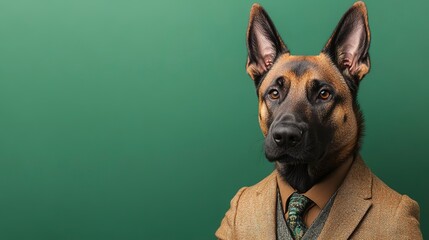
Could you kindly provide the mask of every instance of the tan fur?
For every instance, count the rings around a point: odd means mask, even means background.
[[[374,175],[370,171],[357,152],[361,130],[361,115],[353,98],[356,80],[360,81],[369,72],[370,62],[368,52],[353,55],[347,47],[353,46],[353,42],[340,43],[332,46],[332,36],[322,52],[316,56],[292,56],[281,41],[281,49],[276,51],[276,58],[270,58],[269,64],[262,65],[258,62],[247,63],[247,71],[258,87],[259,105],[259,123],[264,136],[271,136],[269,123],[273,117],[282,122],[281,117],[289,117],[290,113],[298,113],[300,119],[303,112],[308,119],[313,118],[311,124],[318,121],[327,130],[332,131],[333,136],[329,135],[325,155],[317,164],[309,164],[307,170],[310,176],[324,176],[341,163],[344,159],[353,157],[354,161],[343,182],[337,191],[331,210],[318,239],[422,239],[419,223],[419,205],[407,196],[399,194],[388,187]],[[281,161],[276,161],[276,170],[269,176],[254,186],[241,188],[231,202],[231,206],[216,233],[217,239],[276,239],[276,210],[279,176],[284,177]],[[315,79],[329,82],[334,90],[334,102],[322,96],[313,103],[316,93],[309,83]],[[367,36],[366,41],[371,41],[366,8],[364,2],[356,2],[349,11],[362,13],[365,27],[356,24],[360,35],[365,29]],[[256,4],[252,6],[247,39],[255,14],[264,13],[261,7]],[[284,94],[267,94],[272,86]],[[361,19],[345,19],[349,27]],[[334,54],[335,63],[325,53]],[[278,80],[284,81],[284,84],[273,82]],[[311,100],[307,95],[312,90]],[[370,45],[364,45],[366,51]],[[335,30],[335,35],[339,32]]]
[[[264,136],[266,136],[268,132],[268,128],[266,123],[268,120],[268,110],[265,102],[261,99],[260,98],[259,109],[259,121],[260,127]]]
[[[349,155],[354,148],[357,141],[357,120],[353,108],[353,100],[349,89],[343,77],[334,65],[328,56],[322,53],[320,55],[314,56],[297,56],[286,54],[279,57],[264,79],[259,89],[259,122],[263,135],[266,137],[269,127],[267,122],[269,118],[269,107],[263,98],[266,90],[280,75],[286,79],[290,80],[290,88],[287,101],[292,105],[297,101],[301,100],[306,95],[306,86],[308,82],[314,79],[322,79],[331,83],[339,94],[345,99],[342,103],[337,105],[330,119],[337,127],[334,135],[331,152],[337,156],[337,161],[340,161]],[[310,68],[300,76],[296,76],[295,72],[289,71],[285,71],[285,66],[292,62],[298,61],[307,61],[313,63],[315,67]],[[344,115],[347,115],[347,121],[343,123]],[[308,110],[306,113],[308,117],[312,113]]]

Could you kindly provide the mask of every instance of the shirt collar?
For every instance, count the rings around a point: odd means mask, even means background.
[[[352,162],[353,158],[349,158],[338,167],[320,182],[316,184],[303,194],[310,199],[321,209],[323,209],[331,197],[336,191],[340,186],[347,174],[353,161]],[[288,199],[296,190],[285,181],[277,173],[277,183],[281,196],[283,209],[286,209],[286,203]]]

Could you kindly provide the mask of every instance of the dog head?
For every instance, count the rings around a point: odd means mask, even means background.
[[[362,116],[356,99],[359,83],[370,70],[370,61],[368,52],[370,41],[370,34],[366,8],[364,2],[357,2],[345,13],[332,35],[319,55],[315,56],[298,56],[292,55],[278,33],[273,23],[263,8],[257,4],[252,5],[247,35],[248,58],[246,68],[256,87],[259,103],[259,121],[261,129],[265,137],[265,154],[268,160],[276,163],[276,167],[283,178],[287,180],[289,184],[300,192],[304,192],[320,180],[328,173],[340,165],[346,159],[356,154],[359,148],[363,125]]]

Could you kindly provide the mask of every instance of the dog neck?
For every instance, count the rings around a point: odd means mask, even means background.
[[[338,161],[337,160],[337,164],[326,167],[327,166],[325,161],[320,161],[319,164],[312,165],[310,164],[283,164],[276,161],[276,168],[282,180],[284,181],[297,191],[299,193],[305,193],[314,186],[319,183],[326,180],[327,181],[331,178],[343,177],[345,176],[355,158],[354,154],[346,158]]]

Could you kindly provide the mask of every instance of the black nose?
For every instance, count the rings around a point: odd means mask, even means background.
[[[301,142],[303,133],[300,129],[294,126],[282,126],[280,127],[276,127],[273,131],[272,135],[275,142],[278,146],[293,147],[297,145],[297,144]]]

